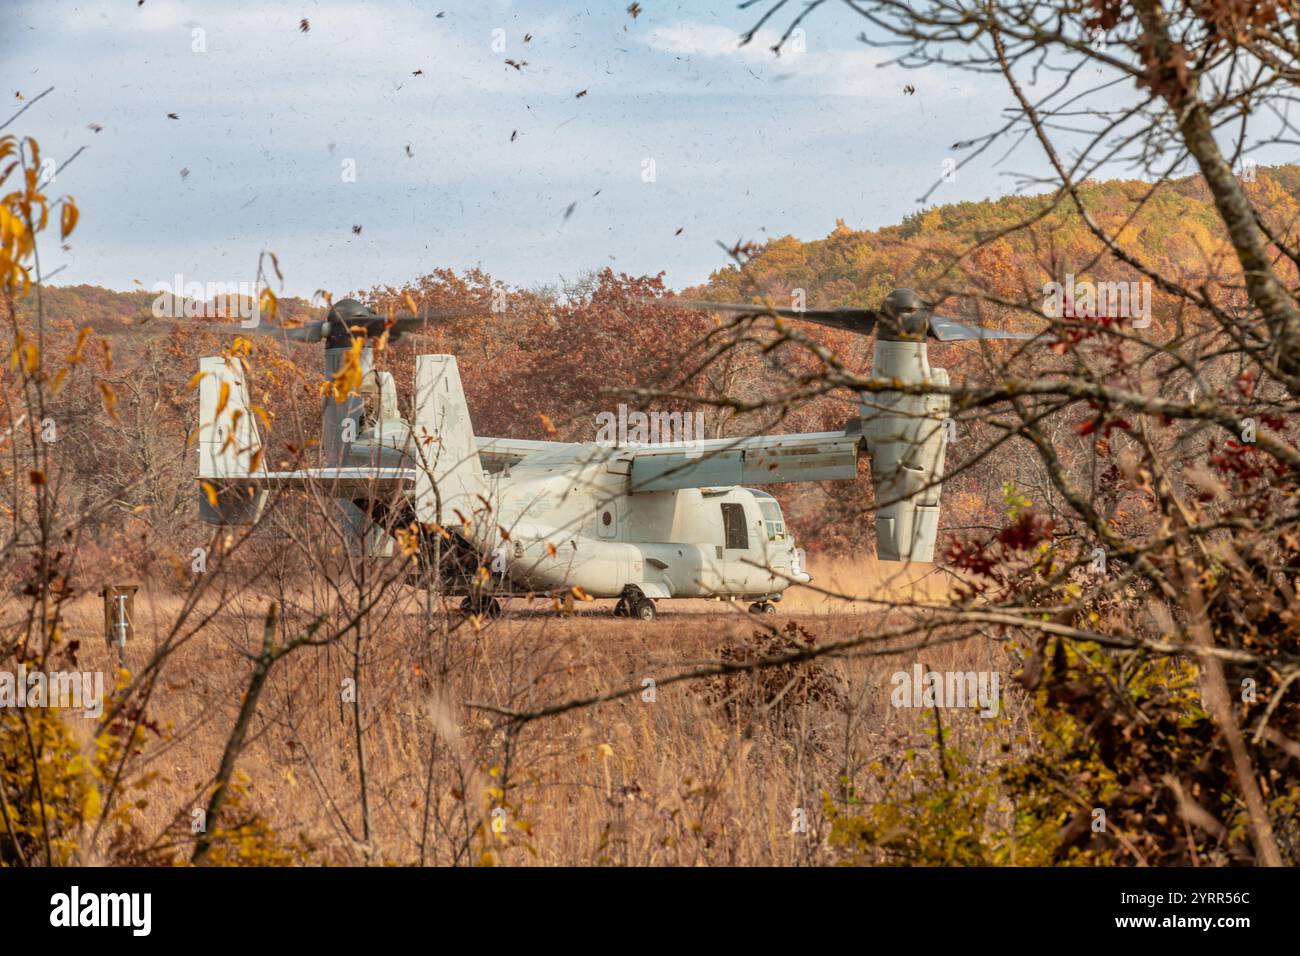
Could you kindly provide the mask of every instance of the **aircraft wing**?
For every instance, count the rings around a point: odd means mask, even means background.
[[[856,478],[860,433],[834,432],[738,438],[709,439],[687,445],[679,444],[647,445],[626,449],[622,457],[630,459],[629,486],[632,491],[663,491],[687,488],[740,485],[744,486],[804,481],[823,481]]]
[[[246,475],[200,478],[218,489],[236,487],[261,491],[317,489],[330,497],[349,497],[355,495],[377,497],[413,487],[418,473],[412,468],[326,467],[290,471],[258,472]]]
[[[582,446],[577,444],[524,439],[480,437],[477,442],[480,459],[485,469],[490,472],[496,472],[517,464],[525,458],[539,452],[551,453],[566,450],[576,453]]]

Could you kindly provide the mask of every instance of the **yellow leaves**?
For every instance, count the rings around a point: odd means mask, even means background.
[[[350,349],[345,353],[339,368],[328,387],[332,394],[335,402],[341,404],[350,396],[359,394],[363,376],[363,370],[361,364],[361,354],[365,339],[357,337],[352,340]]]
[[[111,386],[106,382],[100,381],[98,385],[104,409],[114,421],[118,420],[117,407],[117,398]]]
[[[417,555],[420,549],[420,537],[414,530],[414,525],[410,528],[398,528],[395,532],[395,537],[401,553],[405,557],[413,557]]]
[[[71,197],[64,197],[61,210],[60,223],[61,240],[66,239],[76,227],[79,217],[79,210]]]
[[[10,364],[13,369],[20,369],[29,377],[35,375],[40,366],[40,353],[38,347],[32,342],[25,339],[20,332],[11,351]]]
[[[550,542],[547,542],[546,545],[547,552],[550,557],[556,557],[558,553],[556,548],[554,544]]]
[[[39,188],[40,154],[38,142],[29,137],[20,141],[14,136],[0,137],[0,160],[14,156],[0,174],[0,183],[6,182],[15,170],[22,166],[22,183],[19,187],[0,198],[0,287],[10,293],[25,294],[31,289],[29,263],[35,253],[35,234],[43,230],[48,222],[48,201]],[[63,216],[71,218],[71,226],[75,227],[76,214],[74,203],[71,214],[64,210]]]
[[[426,531],[436,534],[445,540],[450,540],[452,536],[450,532],[437,523],[429,522],[422,525]]]
[[[278,299],[268,286],[262,286],[259,293],[259,311],[265,312],[272,322],[276,320],[278,313]],[[278,263],[276,267],[278,274]]]
[[[82,787],[80,806],[81,816],[84,821],[97,821],[102,813],[102,801],[97,787],[91,783]]]
[[[581,601],[592,601],[593,599],[590,594],[578,585],[574,585],[571,589],[573,597]]]
[[[227,406],[229,401],[231,389],[229,381],[223,381],[220,386],[217,406],[215,411],[214,418],[219,417]]]
[[[81,364],[84,360],[84,352],[86,343],[92,333],[91,326],[84,326],[79,329],[76,344],[73,350],[68,356],[66,361],[69,366]]]
[[[545,414],[539,413],[538,418],[544,430],[548,435],[553,436],[557,435],[557,430],[550,417]]]
[[[201,482],[201,488],[209,505],[216,509],[218,503],[218,496],[216,488],[208,482]]]
[[[206,373],[201,371],[190,378],[187,384],[186,389],[187,391],[191,391],[199,385]]]

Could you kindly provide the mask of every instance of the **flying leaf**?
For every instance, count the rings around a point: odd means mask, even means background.
[[[61,240],[67,238],[73,231],[77,224],[79,216],[79,210],[71,198],[67,196],[64,200],[61,212]]]
[[[105,382],[99,382],[99,388],[105,410],[114,420],[118,420],[117,409],[117,399],[113,390],[109,384]]]

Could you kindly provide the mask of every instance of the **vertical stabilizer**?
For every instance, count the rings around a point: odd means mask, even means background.
[[[261,441],[251,409],[243,365],[238,358],[204,357],[200,359],[198,448],[199,452],[199,477],[217,496],[216,506],[211,503],[208,488],[199,488],[200,518],[206,522],[220,524],[248,523],[256,519],[263,495],[254,492],[247,486],[239,486],[233,479],[249,476],[264,469],[260,462]]]
[[[490,527],[484,502],[488,492],[455,356],[422,355],[417,357],[415,382],[416,396],[412,430],[418,474],[415,487],[417,517],[424,522],[435,522],[450,529],[462,529],[465,522],[471,524],[467,535],[473,540],[481,537],[480,527]]]

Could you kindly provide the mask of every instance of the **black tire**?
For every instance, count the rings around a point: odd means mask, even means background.
[[[614,617],[625,617],[630,616],[630,609],[625,598],[619,598],[613,610]]]
[[[760,607],[760,613],[770,615],[774,615],[776,612],[776,607],[771,603],[764,602]]]
[[[646,598],[642,598],[633,606],[632,611],[633,616],[642,621],[651,621],[656,618],[657,612],[653,601]]]
[[[756,614],[764,613],[764,605],[758,601],[749,605],[749,613]]]

